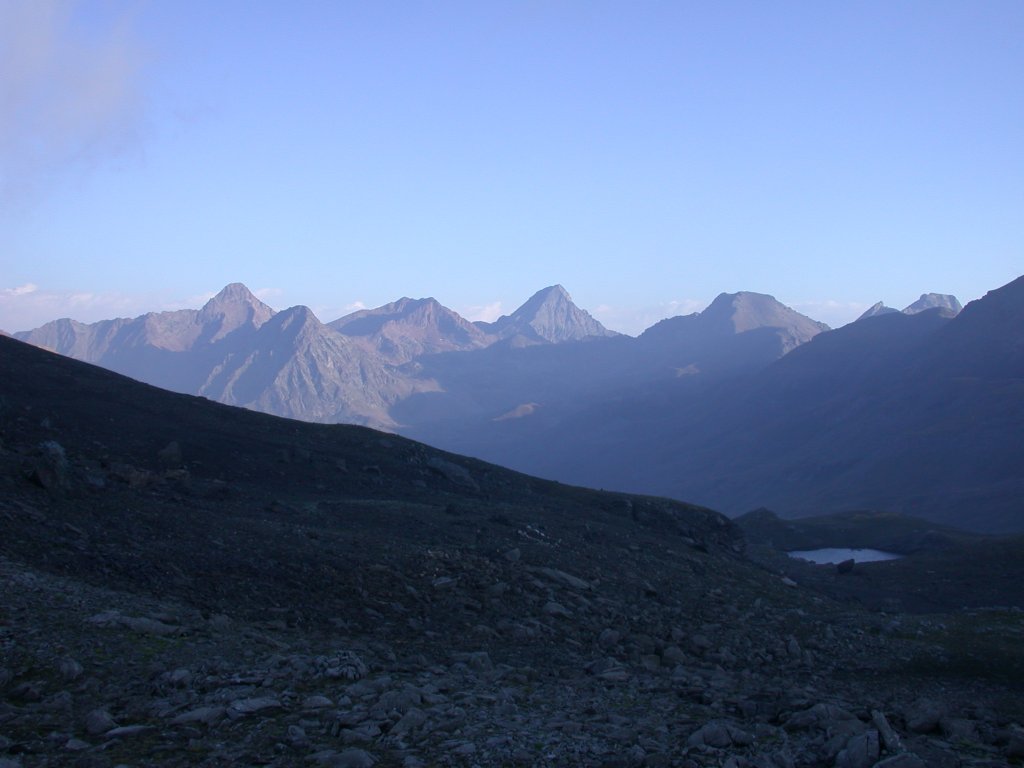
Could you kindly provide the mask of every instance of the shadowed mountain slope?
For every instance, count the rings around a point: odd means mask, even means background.
[[[933,293],[925,293],[916,301],[906,307],[901,311],[905,314],[915,314],[930,309],[938,308],[948,311],[952,315],[956,315],[962,310],[962,306],[957,298],[953,295]],[[888,307],[880,300],[861,315],[857,320],[862,320],[870,317],[897,312],[894,308]]]
[[[736,379],[699,395],[665,388],[655,396],[626,396],[619,403],[575,415],[550,431],[511,444],[488,457],[535,473],[580,482],[689,498],[736,514],[765,504],[789,517],[831,510],[874,508],[902,512],[977,530],[1024,531],[1024,440],[1024,355],[1024,277],[972,303],[954,319],[947,310],[933,309],[913,315],[894,313],[871,318],[820,335],[753,376]]]
[[[84,324],[62,319],[32,331],[16,334],[16,338],[176,392],[202,395],[226,403],[311,421],[359,423],[385,427],[394,425],[387,413],[390,404],[416,387],[398,376],[361,340],[352,340],[320,323],[308,308],[296,307],[277,313],[260,301],[240,283],[226,286],[200,310],[152,313],[136,318]]]
[[[472,355],[443,355],[419,360],[421,373],[438,383],[438,391],[419,393],[396,405],[392,411],[404,434],[450,449],[559,477],[566,465],[548,462],[547,440],[566,447],[565,461],[572,462],[576,450],[571,433],[579,428],[588,434],[607,428],[605,414],[618,414],[623,403],[635,400],[658,401],[667,392],[690,397],[732,376],[757,371],[828,328],[764,295],[753,293],[722,294],[703,312],[661,321],[636,339],[623,336],[575,344],[541,345],[514,348],[498,345]],[[610,451],[604,462],[614,462],[616,437],[601,445]],[[623,413],[614,427],[629,431],[629,416]]]
[[[81,360],[94,363],[126,375],[179,392],[198,392],[210,370],[225,354],[248,343],[260,327],[274,315],[274,311],[255,297],[239,282],[227,286],[200,309],[146,314],[133,319],[122,318],[85,324],[69,319],[57,320],[34,330],[15,334],[15,338]]]

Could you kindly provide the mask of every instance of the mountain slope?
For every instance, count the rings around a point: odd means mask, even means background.
[[[278,313],[260,328],[244,347],[237,347],[217,365],[199,388],[198,393],[217,401],[287,417],[323,423],[354,423],[385,427],[394,425],[387,413],[390,404],[408,392],[411,385],[401,379],[375,355],[350,339],[322,324],[307,307],[297,306]]]
[[[906,513],[977,530],[1020,531],[1024,526],[1019,500],[1024,494],[1024,344],[1024,277],[972,303],[955,319],[948,310],[934,309],[911,315],[895,313],[869,318],[815,338],[757,374],[737,379],[696,396],[666,389],[657,397],[629,395],[613,406],[582,413],[550,433],[532,436],[542,452],[520,443],[495,458],[546,476],[687,498],[735,513],[766,505],[788,516],[847,509],[881,509]]]
[[[178,392],[202,395],[222,402],[309,421],[358,423],[388,428],[395,425],[387,413],[390,404],[418,386],[395,373],[364,341],[347,337],[320,323],[308,308],[296,307],[277,313],[257,299],[243,284],[230,284],[198,310],[152,313],[133,319],[117,319],[87,325],[64,319],[16,336],[21,340],[85,361],[95,363],[138,380]]]

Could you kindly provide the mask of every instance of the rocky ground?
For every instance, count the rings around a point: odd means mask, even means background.
[[[663,500],[588,491],[536,480],[370,431],[297,424],[172,395],[0,340],[0,766],[566,766],[1000,766],[1024,763],[1024,675],[1020,674],[1024,615],[1011,608],[921,615],[875,611],[831,598],[748,558],[741,530],[713,512]]]

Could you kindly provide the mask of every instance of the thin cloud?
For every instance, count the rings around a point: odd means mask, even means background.
[[[492,303],[484,305],[471,305],[458,313],[471,322],[493,322],[499,318],[502,314],[502,301],[497,301]]]
[[[843,301],[832,299],[816,299],[790,302],[785,302],[793,309],[815,320],[825,323],[831,327],[836,328],[854,321],[872,305],[863,302]]]
[[[708,302],[695,299],[678,299],[647,306],[621,306],[606,304],[601,304],[592,311],[593,316],[611,330],[636,336],[662,319],[700,311],[707,306]]]
[[[49,2],[0,2],[0,131],[0,203],[25,202],[61,174],[71,169],[84,169],[122,154],[137,141],[142,125],[142,76],[146,59],[130,14],[122,13],[98,19],[95,6],[89,6],[89,24],[83,23],[87,4],[76,0],[56,0]]]
[[[152,294],[127,294],[115,292],[63,291],[45,289],[31,283],[13,288],[0,288],[0,328],[12,332],[33,329],[56,319],[70,318],[80,322],[88,323],[120,317],[135,317],[151,311],[165,311],[202,306],[208,298],[190,297],[175,299]]]
[[[253,295],[262,301],[266,302],[284,295],[284,290],[279,288],[266,287],[264,288],[259,288],[252,291]]]
[[[38,286],[29,282],[28,284],[16,287],[12,289],[3,289],[2,293],[5,295],[14,296],[24,296],[38,291]]]

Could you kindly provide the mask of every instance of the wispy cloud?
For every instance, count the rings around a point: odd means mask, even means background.
[[[268,303],[272,300],[281,297],[285,293],[283,289],[271,287],[266,287],[264,288],[259,288],[252,291],[253,295],[262,301]]]
[[[3,289],[1,294],[12,296],[23,296],[38,291],[38,286],[32,283],[27,283],[27,284],[10,289]]]
[[[90,4],[76,0],[31,0],[24,2],[0,2],[0,122],[0,203],[24,203],[55,177],[71,168],[85,168],[120,154],[137,140],[142,124],[143,104],[141,82],[146,58],[130,13],[111,13],[111,6]]]
[[[797,311],[834,328],[847,324],[855,320],[872,305],[862,302],[842,301],[831,299],[812,299],[798,301],[784,302]]]
[[[133,317],[152,311],[165,311],[202,306],[212,295],[177,298],[153,294],[127,294],[116,292],[103,292],[47,290],[31,283],[12,288],[0,288],[0,328],[10,332],[29,330],[56,319],[68,317],[83,322],[91,322],[118,317]]]
[[[502,314],[502,301],[496,301],[492,303],[483,305],[473,305],[460,310],[459,314],[471,322],[483,321],[484,322],[492,322],[499,318]]]
[[[627,306],[603,304],[592,310],[593,316],[610,329],[631,335],[638,335],[659,321],[666,318],[700,311],[708,305],[707,301],[687,298],[667,301],[652,305],[638,306]]]

